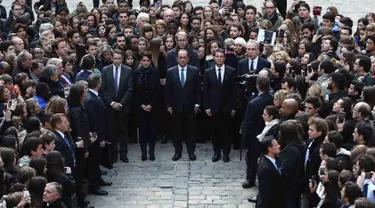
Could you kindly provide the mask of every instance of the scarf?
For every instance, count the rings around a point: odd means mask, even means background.
[[[279,119],[273,119],[273,120],[269,122],[265,122],[265,126],[261,134],[260,133],[257,137],[260,142],[262,141],[269,130],[275,125],[279,124]]]
[[[147,84],[148,80],[148,76],[151,71],[151,67],[146,68],[140,67],[139,71],[138,69],[140,75],[138,79],[138,84]]]

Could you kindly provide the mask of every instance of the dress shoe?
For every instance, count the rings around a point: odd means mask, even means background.
[[[128,163],[129,161],[126,155],[121,155],[120,158],[121,161],[125,163]]]
[[[107,175],[107,171],[101,170],[100,174],[103,175]]]
[[[166,144],[168,142],[168,138],[167,135],[164,135],[161,140],[161,144]]]
[[[103,190],[99,188],[95,189],[91,189],[90,188],[89,193],[95,195],[99,195],[103,196],[104,195],[108,195],[108,192]]]
[[[229,154],[225,154],[225,152],[223,156],[223,161],[226,163],[230,161]]]
[[[153,151],[151,152],[150,150],[149,155],[149,159],[152,161],[156,160],[155,159],[155,155]]]
[[[195,161],[196,159],[196,157],[194,153],[189,153],[189,158],[191,161]]]
[[[142,161],[146,161],[147,159],[147,152],[142,152],[142,156],[141,157]]]
[[[248,189],[256,185],[254,184],[256,183],[252,182],[248,181],[250,180],[246,180],[243,184],[242,182],[242,186],[244,189]]]
[[[108,181],[104,181],[99,185],[102,186],[111,186],[112,184],[113,183]]]
[[[180,159],[182,155],[180,154],[182,153],[175,153],[175,154],[172,159],[174,161],[176,161]]]
[[[84,201],[85,206],[86,206],[91,203],[89,202],[91,201],[86,201],[88,200]]]
[[[221,158],[221,154],[219,153],[215,153],[215,154],[212,159],[212,162],[216,162],[220,160]]]
[[[256,203],[257,199],[257,197],[255,196],[251,197],[250,198],[249,196],[248,201],[252,203]]]

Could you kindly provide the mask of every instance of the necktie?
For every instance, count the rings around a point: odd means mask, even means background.
[[[184,70],[186,69],[182,68],[181,71],[180,79],[182,87],[184,87],[185,81]]]
[[[116,67],[115,71],[116,69],[115,74],[114,80],[115,86],[115,92],[117,97],[118,89],[118,75],[119,67]]]
[[[218,80],[221,84],[222,82],[221,69],[220,67],[218,70]]]
[[[250,73],[252,73],[254,69],[254,61],[252,59],[250,67]]]

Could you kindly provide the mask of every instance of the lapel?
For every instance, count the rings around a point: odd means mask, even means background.
[[[174,76],[177,82],[179,87],[182,88],[180,80],[179,71],[178,67],[176,65],[176,67],[172,69],[172,73]]]
[[[53,131],[55,134],[61,141],[64,145],[65,146],[69,149],[70,152],[72,152],[72,150],[70,146],[68,145],[63,137],[61,137],[60,133],[54,130]],[[68,142],[70,142],[69,139]]]
[[[121,72],[119,82],[118,90],[118,94],[120,94],[122,88],[123,88],[125,81],[125,77],[126,77],[125,75],[126,71],[124,66],[122,64],[120,70]]]
[[[183,86],[187,87],[185,86],[189,83],[188,82],[191,78],[193,74],[193,72],[192,72],[190,67],[187,65],[186,68],[186,76],[185,85]]]
[[[264,160],[266,160],[266,162],[267,162],[269,166],[271,166],[275,173],[278,173],[276,174],[280,175],[280,172],[279,171],[272,162],[272,160],[271,162],[268,158],[264,156]]]
[[[223,82],[224,84],[225,80],[227,80],[228,79],[230,75],[229,72],[228,68],[225,64],[225,70]]]

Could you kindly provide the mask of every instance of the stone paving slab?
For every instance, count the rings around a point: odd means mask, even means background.
[[[108,196],[95,196],[89,195],[87,199],[91,201],[90,205],[100,208],[120,207],[135,208],[167,208],[167,207],[180,208],[252,208],[254,204],[250,204],[246,199],[250,196],[254,196],[257,192],[256,188],[246,190],[242,188],[241,184],[244,180],[246,166],[245,161],[239,161],[239,150],[232,151],[231,155],[231,161],[227,163],[220,161],[214,164],[211,160],[213,155],[212,144],[197,144],[196,155],[198,160],[189,162],[186,150],[183,154],[182,158],[175,163],[171,159],[174,153],[173,145],[169,142],[168,144],[157,144],[155,152],[156,156],[156,161],[141,161],[141,154],[139,145],[130,145],[128,157],[130,162],[126,164],[119,161],[114,165],[114,169],[109,171],[108,175],[104,176],[105,180],[113,181],[113,186],[103,188],[110,193]]]

